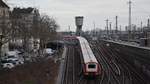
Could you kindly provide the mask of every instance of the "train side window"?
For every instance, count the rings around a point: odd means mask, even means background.
[[[88,68],[96,68],[96,65],[94,64],[90,64],[89,63]]]

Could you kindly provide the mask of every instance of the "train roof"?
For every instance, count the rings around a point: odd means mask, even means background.
[[[86,63],[93,62],[98,63],[97,60],[94,55],[90,47],[88,42],[85,38],[81,37],[77,37],[78,41],[79,40],[82,52],[84,63]]]

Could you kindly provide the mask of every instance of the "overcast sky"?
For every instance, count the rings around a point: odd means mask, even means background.
[[[128,0],[7,0],[7,3],[12,7],[27,7],[32,6],[30,7],[35,7],[39,8],[41,13],[44,13],[50,16],[51,16],[55,17],[60,26],[60,31],[63,31],[68,30],[68,26],[70,25],[71,26],[71,30],[75,31],[76,29],[74,17],[80,15],[84,16],[84,21],[83,30],[89,30],[93,29],[93,23],[95,22],[96,27],[99,28],[104,29],[106,21],[104,20],[109,19],[112,23],[113,27],[115,27],[115,17],[117,14],[119,21],[119,25],[122,25],[122,28],[124,28],[124,26],[128,24]],[[143,25],[146,25],[147,20],[150,16],[150,0],[132,0],[132,23],[137,25],[140,26],[140,22],[143,21]]]

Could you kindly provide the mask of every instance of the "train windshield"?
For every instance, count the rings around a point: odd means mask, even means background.
[[[89,63],[88,68],[96,68],[96,65],[94,64],[90,64]]]

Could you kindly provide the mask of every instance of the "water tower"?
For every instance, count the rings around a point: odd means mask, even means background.
[[[76,31],[76,35],[79,36],[81,35],[83,22],[83,16],[76,16],[75,19],[75,23],[77,28]]]

